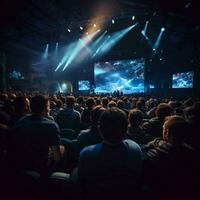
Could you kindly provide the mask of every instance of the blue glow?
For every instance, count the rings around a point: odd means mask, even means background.
[[[65,63],[70,56],[71,54],[71,49],[73,49],[75,47],[76,43],[74,42],[75,43],[71,43],[67,48],[65,54],[62,59],[59,63],[55,70],[55,72]]]
[[[104,46],[107,42],[109,40],[110,36],[108,35],[109,36],[102,38],[105,40],[103,40],[101,45],[99,46],[95,52],[92,57],[95,58],[93,57],[97,56],[100,51]]]
[[[23,80],[24,78],[24,77],[21,72],[14,70],[13,71],[9,73],[9,77],[10,79],[19,80]]]
[[[81,91],[85,91],[90,90],[90,82],[87,80],[80,80],[82,81],[78,81],[78,90]]]
[[[107,32],[106,30],[105,32],[96,39],[91,46],[92,51],[95,52],[93,55],[93,58],[96,54],[95,53],[97,52],[98,53],[97,49],[98,51],[98,45],[99,47],[100,43],[102,43],[105,38],[105,36]]]
[[[97,63],[95,65],[95,83],[96,85],[95,92],[100,93],[108,93],[113,92],[117,90],[121,91],[125,94],[140,93],[144,92],[144,73],[145,61],[142,57],[141,59],[130,60],[114,61],[109,62]]]
[[[55,51],[55,55],[57,58],[58,50],[58,42],[56,44]]]
[[[72,62],[81,51],[85,45],[83,45],[83,43],[87,45],[96,34],[100,32],[99,31],[98,29],[97,31],[92,33],[81,39],[81,42],[79,39],[78,42],[75,43],[74,47],[70,49],[70,53],[69,57],[67,57],[65,66],[64,66],[62,71],[64,71]]]
[[[166,30],[165,29],[164,27],[162,28],[161,29],[162,32]]]
[[[164,32],[161,28],[161,30],[157,38],[156,42],[155,42],[153,47],[153,51],[156,52],[159,47],[161,40]]]
[[[150,84],[149,87],[151,89],[155,89],[155,86],[152,84]]]
[[[153,45],[151,41],[147,35],[148,34],[146,34],[149,22],[150,21],[146,21],[144,28],[141,32],[142,36],[143,35],[150,47],[153,47]]]
[[[43,58],[46,59],[48,58],[48,56],[49,44],[46,44],[45,53],[44,51]]]
[[[106,53],[112,49],[127,33],[135,27],[136,27],[138,23],[135,23],[135,24],[127,28],[117,32],[111,35],[110,38],[108,35],[106,42],[104,40],[104,44],[101,47],[96,54],[99,53],[97,54],[102,55]]]
[[[67,88],[67,86],[64,82],[61,87],[62,87],[62,90],[66,90]]]
[[[69,32],[71,32],[71,30],[69,29],[66,30]]]
[[[172,88],[193,88],[193,84],[194,72],[192,71],[188,72],[173,74],[172,81]]]
[[[147,30],[149,22],[150,21],[146,21],[143,31],[143,34],[146,35]]]

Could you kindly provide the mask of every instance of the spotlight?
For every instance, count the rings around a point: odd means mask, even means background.
[[[67,86],[64,82],[61,87],[62,87],[62,90],[66,90],[67,88]]]
[[[132,16],[132,20],[136,19],[135,18],[135,16]]]
[[[156,51],[155,47],[154,49],[153,47],[153,51]]]
[[[160,58],[160,62],[161,61],[164,59]]]
[[[69,32],[71,32],[71,30],[69,29],[66,30]]]
[[[86,35],[88,35],[88,32],[86,32]]]
[[[94,24],[93,27],[96,27],[96,24]]]
[[[164,26],[162,29],[161,27],[161,31],[164,32],[165,30]]]
[[[144,35],[145,35],[145,31],[143,30],[140,32]]]
[[[80,26],[80,30],[83,30],[83,28],[84,27]]]
[[[112,24],[116,23],[115,22],[114,18],[113,20],[112,18]]]

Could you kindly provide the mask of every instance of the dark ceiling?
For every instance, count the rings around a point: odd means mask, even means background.
[[[170,0],[166,1],[156,0],[69,0],[2,0],[0,10],[0,49],[13,54],[12,49],[20,48],[22,50],[28,50],[36,53],[42,49],[47,42],[56,42],[63,43],[75,36],[79,37],[81,33],[79,27],[80,25],[85,26],[92,22],[93,18],[97,18],[97,21],[102,19],[109,22],[112,18],[121,21],[122,26],[126,19],[130,18],[132,15],[136,16],[136,20],[141,24],[140,28],[144,27],[146,20],[150,20],[152,27],[152,32],[160,30],[160,27],[165,26],[172,32],[167,33],[170,35],[171,41],[176,41],[176,46],[180,50],[185,45],[190,44],[195,52],[199,52],[200,42],[200,23],[199,25],[200,14],[197,0]],[[70,27],[72,30],[73,34],[69,34],[66,29]],[[194,53],[188,48],[191,53],[192,55]]]
[[[100,13],[100,17],[104,17],[105,19],[109,19],[113,17],[118,18],[124,18],[128,16],[134,15],[141,18],[139,19],[151,18],[156,15],[160,18],[161,17],[166,19],[174,16],[174,20],[173,24],[168,24],[174,28],[178,27],[181,21],[178,21],[177,17],[182,20],[183,26],[186,25],[187,29],[188,24],[198,28],[199,22],[199,13],[197,1],[191,0],[170,0],[166,1],[154,0],[91,0],[41,0],[1,0],[0,15],[1,34],[3,34],[4,41],[5,39],[19,40],[30,37],[35,37],[39,39],[55,39],[53,38],[59,39],[64,33],[65,35],[68,27],[77,28],[81,25],[87,24],[93,18],[100,7],[107,8],[108,12]]]

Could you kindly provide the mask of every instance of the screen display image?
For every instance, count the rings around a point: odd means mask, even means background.
[[[24,80],[24,77],[21,72],[14,70],[13,71],[9,73],[9,77],[10,79],[19,80]]]
[[[172,81],[172,88],[193,88],[193,82],[194,72],[192,71],[188,72],[180,73],[173,74]]]
[[[95,92],[98,93],[109,93],[117,91],[123,92],[125,94],[139,93],[143,93],[144,91],[144,75],[145,61],[142,57],[141,59],[127,60],[114,61],[106,62],[96,63],[94,67],[95,81],[96,86],[95,88]]]
[[[86,80],[82,80],[78,82],[78,89],[79,91],[83,91],[90,90],[90,82]]]

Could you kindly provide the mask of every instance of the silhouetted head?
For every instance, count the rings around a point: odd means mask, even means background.
[[[163,126],[163,139],[170,142],[174,144],[180,144],[180,143],[184,142],[185,139],[189,129],[189,126],[185,119],[183,117],[176,115],[168,117],[167,117],[165,122]]]
[[[159,118],[164,120],[166,118],[164,117],[170,116],[173,112],[172,108],[167,104],[166,103],[162,103],[160,104],[159,104],[156,110],[156,116]]]
[[[134,109],[130,111],[128,119],[131,126],[132,127],[138,127],[142,124],[143,120],[143,115],[141,111],[137,109]]]
[[[115,107],[113,107],[104,111],[100,117],[100,131],[105,142],[111,144],[116,144],[120,143],[123,139],[127,131],[127,127],[128,123],[127,117],[125,112]]]
[[[42,95],[37,95],[33,97],[32,96],[30,103],[30,105],[32,113],[37,114],[41,114],[45,112],[48,112],[49,110],[49,100],[46,96]]]
[[[75,101],[76,101],[74,96],[67,96],[66,99],[66,103],[67,107],[72,108],[73,108],[73,107],[75,103]]]

